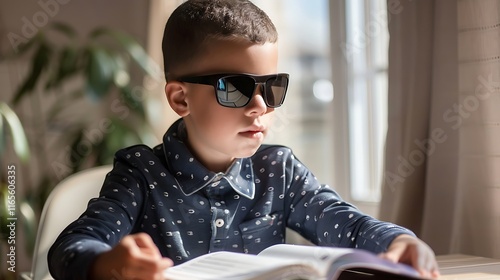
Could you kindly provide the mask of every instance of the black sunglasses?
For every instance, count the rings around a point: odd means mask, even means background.
[[[272,108],[276,108],[282,105],[284,101],[289,81],[289,74],[279,73],[280,74],[264,75],[238,74],[218,74],[190,77],[179,78],[178,80],[182,82],[209,85],[214,87],[217,100],[219,104],[226,107],[237,108],[245,107],[251,99],[258,84],[262,86],[261,90],[266,106]]]

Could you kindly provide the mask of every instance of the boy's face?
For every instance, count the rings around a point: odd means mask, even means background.
[[[188,142],[193,152],[202,163],[212,171],[221,172],[225,171],[234,158],[248,157],[254,154],[263,141],[272,123],[274,109],[267,107],[263,99],[260,86],[257,86],[254,94],[247,106],[240,108],[230,108],[221,106],[216,99],[214,86],[189,83],[183,83],[185,94],[184,100],[188,111],[184,116],[188,134]],[[258,75],[275,74],[277,70],[277,45],[270,43],[262,45],[230,41],[219,41],[211,44],[190,69],[189,75],[202,75],[222,73],[244,73]]]

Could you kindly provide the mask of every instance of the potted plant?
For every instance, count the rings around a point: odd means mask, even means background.
[[[141,86],[145,75],[158,79],[160,71],[141,45],[131,36],[122,32],[105,28],[96,28],[84,37],[78,35],[74,28],[64,23],[52,23],[19,48],[17,52],[1,59],[12,61],[28,59],[30,67],[11,100],[12,108],[28,108],[29,114],[21,115],[31,148],[31,160],[17,174],[29,174],[28,170],[39,170],[40,176],[35,183],[28,183],[22,200],[27,202],[38,216],[48,195],[54,186],[67,176],[86,168],[111,163],[116,150],[137,143],[148,143],[148,139],[155,138],[148,123],[143,102],[145,88]],[[54,157],[56,153],[63,154],[60,158]],[[19,154],[24,157],[25,152],[21,149]],[[35,235],[28,238],[34,242]],[[19,145],[16,139],[14,146]]]

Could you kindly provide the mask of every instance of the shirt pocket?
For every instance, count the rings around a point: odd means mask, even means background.
[[[282,223],[283,216],[283,212],[277,212],[264,216],[260,217],[241,223],[239,226],[243,242],[244,253],[257,254],[266,248],[272,245],[284,243],[285,237],[285,229],[283,221]]]

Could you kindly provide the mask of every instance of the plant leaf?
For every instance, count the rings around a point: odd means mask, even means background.
[[[72,159],[72,164],[73,162],[72,168],[72,172],[70,173],[73,173],[78,170],[80,170],[80,168],[84,162],[87,155],[81,155],[77,152],[80,151],[78,144],[79,145],[83,138],[83,127],[77,131],[73,136],[74,138],[72,139],[70,147],[71,147],[71,150],[70,150],[72,154],[70,156]]]
[[[125,103],[136,113],[140,116],[142,120],[145,120],[146,116],[142,100],[144,97],[144,93],[137,94],[134,94],[129,86],[127,86],[120,88],[120,90],[121,94]]]
[[[113,60],[103,48],[93,47],[88,49],[88,62],[86,70],[87,72],[87,80],[86,91],[89,96],[95,99],[100,99],[105,96],[107,92],[112,84],[113,80]]]
[[[127,86],[130,84],[130,76],[128,72],[127,64],[125,61],[124,57],[118,53],[116,53],[111,57],[113,57],[114,65],[114,78],[113,80],[115,85],[119,88]]]
[[[61,22],[53,22],[51,25],[52,29],[53,29],[60,32],[64,34],[71,39],[75,38],[77,34],[75,30],[69,25],[65,23]]]
[[[2,60],[15,59],[20,57],[27,52],[38,45],[43,41],[43,36],[40,32],[33,37],[30,39],[25,43],[21,43],[17,49],[13,48],[12,50],[13,51],[6,54],[2,54],[0,58],[0,60]]]
[[[37,220],[35,215],[34,210],[28,202],[24,200],[20,202],[20,206],[19,208],[21,216],[23,220],[24,227],[24,231],[23,233],[27,240],[26,247],[27,252],[33,252],[35,244],[37,229]]]
[[[8,239],[10,229],[7,227],[8,221],[8,220],[3,218],[3,217],[7,217],[9,216],[8,201],[8,195],[9,197],[8,189],[8,185],[2,181],[0,181],[0,215],[3,219],[0,219],[0,241],[7,241]]]
[[[155,145],[158,141],[157,137],[155,135],[151,126],[147,123],[144,124],[144,125],[138,128],[138,132],[137,134],[140,139],[141,143],[143,143],[147,145]]]
[[[109,150],[116,150],[128,146],[136,144],[140,141],[140,137],[139,137],[137,132],[131,127],[130,122],[121,120],[116,118],[112,118],[111,120],[114,128],[112,133],[107,136],[105,140]]]
[[[33,58],[31,67],[31,71],[27,78],[24,81],[21,86],[16,92],[13,101],[14,104],[16,104],[27,94],[33,91],[40,78],[40,77],[43,72],[43,70],[47,68],[51,60],[52,50],[47,43],[41,43]]]
[[[59,86],[63,82],[67,80],[71,75],[78,73],[78,69],[79,65],[78,66],[79,55],[78,51],[75,47],[70,45],[63,48],[60,52],[58,56],[58,60],[56,72],[54,74],[49,80],[46,85],[46,89],[48,89]]]
[[[0,158],[4,153],[4,152],[6,145],[6,135],[4,127],[4,123],[1,111],[0,112]]]
[[[8,105],[4,103],[0,103],[0,112],[3,116],[7,123],[10,128],[15,153],[17,154],[22,161],[26,162],[29,158],[29,146],[26,135],[25,135],[23,127],[17,115],[12,111]]]
[[[142,68],[145,73],[154,78],[160,80],[162,76],[162,72],[158,64],[155,63],[138,41],[131,36],[122,32],[120,32],[103,28],[99,28],[94,31],[91,35],[91,37],[96,37],[107,35],[111,37],[117,41],[130,55],[135,62]]]

